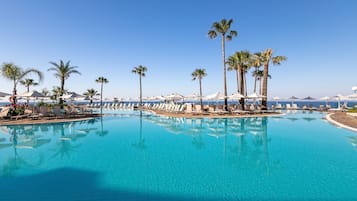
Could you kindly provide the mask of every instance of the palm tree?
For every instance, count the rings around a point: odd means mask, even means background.
[[[39,84],[37,83],[32,79],[24,79],[26,80],[22,80],[19,82],[27,88],[27,92],[31,91],[30,90],[30,86],[36,86]],[[29,98],[27,98],[27,105],[29,102]]]
[[[20,83],[26,87],[28,93],[30,90],[30,86],[36,86],[40,83],[36,83],[33,79],[24,79],[26,80],[21,80]]]
[[[257,78],[257,81],[259,81],[259,93],[261,96],[262,92],[262,80],[264,75],[264,71],[262,70],[257,70],[259,71],[254,71],[253,74],[253,76]],[[268,76],[269,80],[270,79],[272,78],[270,74]]]
[[[260,67],[261,67],[263,63],[262,62],[262,57],[260,52],[256,53],[255,52],[252,56],[251,54],[251,66],[253,66],[255,68],[252,74],[252,75],[255,79],[254,80],[254,93],[256,93],[256,85],[258,78],[258,72],[260,71]]]
[[[62,90],[60,87],[56,86],[58,87],[53,87],[52,92],[51,100],[52,98],[52,100],[56,100],[64,94],[67,93],[67,90]]]
[[[45,88],[43,89],[42,89],[41,93],[45,96],[47,96],[51,93]]]
[[[200,98],[201,112],[203,108],[202,95],[202,78],[206,76],[207,76],[206,70],[203,68],[199,69],[195,69],[195,71],[190,75],[192,75],[192,79],[193,81],[197,79],[199,80],[200,90]]]
[[[98,91],[92,88],[91,89],[87,89],[87,91],[83,93],[83,95],[88,96],[90,99],[90,103],[91,105],[93,101],[93,97],[97,95],[98,95]]]
[[[133,70],[131,72],[135,74],[138,74],[139,76],[140,92],[140,107],[142,104],[142,77],[145,77],[145,72],[147,71],[147,67],[140,65],[138,66],[133,68]]]
[[[227,39],[227,41],[231,41],[233,37],[238,35],[237,31],[233,30],[230,30],[231,24],[233,23],[233,19],[228,20],[224,19],[223,19],[219,22],[214,22],[211,27],[211,30],[209,30],[208,34],[211,39],[212,39],[216,38],[220,33],[221,37],[222,55],[223,66],[224,84],[224,92],[225,100],[224,98],[225,106],[225,110],[227,110],[228,109],[227,92],[226,69],[225,50],[225,39]]]
[[[18,83],[26,76],[31,73],[37,74],[37,75],[39,78],[39,82],[42,81],[43,77],[43,74],[39,70],[32,68],[25,70],[24,70],[18,66],[12,63],[3,63],[1,67],[1,74],[7,79],[13,82],[13,103],[16,104],[16,100],[17,90],[16,88]]]
[[[108,79],[103,77],[100,77],[95,80],[96,82],[101,84],[101,85],[100,100],[101,98],[100,105],[102,109],[102,104],[103,90],[103,84],[105,84],[109,83],[109,80]]]
[[[275,65],[280,65],[282,61],[288,60],[287,59],[287,57],[283,56],[277,56],[273,57],[273,52],[271,48],[269,48],[261,53],[262,57],[262,60],[264,64],[263,84],[263,90],[262,97],[263,95],[262,104],[265,109],[267,108],[267,89],[269,70],[269,63],[272,62],[274,66]]]
[[[249,51],[238,51],[240,52],[235,52],[233,55],[228,58],[228,61],[229,69],[234,70],[236,70],[237,82],[237,92],[242,94],[243,95],[247,94],[246,93],[246,82],[245,75],[250,66],[250,64],[251,58],[250,60],[251,55]],[[241,106],[242,104],[242,109],[244,109],[244,98],[241,98],[240,101]],[[240,78],[239,79],[240,84],[238,84],[238,74]],[[240,86],[240,90],[239,88]]]
[[[77,74],[81,75],[81,74],[77,69],[76,71],[77,66],[72,66],[70,65],[70,61],[67,61],[65,64],[62,59],[59,63],[52,62],[48,62],[54,66],[54,67],[49,68],[48,71],[54,71],[55,73],[54,72],[55,77],[59,78],[60,80],[60,86],[61,92],[60,90],[59,96],[61,97],[59,102],[62,106],[63,103],[63,100],[61,96],[64,94],[64,90],[65,80],[69,78],[71,74]]]

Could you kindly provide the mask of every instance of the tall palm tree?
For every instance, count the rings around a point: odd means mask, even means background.
[[[238,88],[237,92],[243,94],[241,95],[245,95],[246,93],[246,82],[245,75],[250,66],[250,59],[251,55],[249,51],[238,51],[240,52],[235,52],[233,55],[228,58],[228,61],[229,69],[232,69],[236,70],[237,80],[237,87],[240,87],[240,89]],[[242,109],[244,109],[244,105],[245,99],[243,98],[240,99],[240,104],[242,105]],[[240,84],[238,84],[238,74],[240,78],[239,79]]]
[[[48,62],[54,66],[50,68],[47,70],[56,72],[54,73],[55,77],[60,79],[60,88],[61,90],[59,96],[61,97],[59,102],[62,106],[63,103],[63,100],[61,96],[64,94],[64,90],[65,80],[69,78],[71,74],[77,74],[81,75],[81,74],[77,69],[76,71],[77,66],[72,66],[70,65],[70,61],[67,61],[65,64],[61,59],[59,63],[52,62]]]
[[[233,19],[225,20],[227,19],[223,19],[219,22],[214,22],[211,27],[211,30],[209,30],[208,34],[211,39],[215,38],[219,35],[221,35],[222,56],[223,65],[224,93],[225,98],[224,100],[225,106],[225,110],[228,110],[227,91],[226,71],[225,49],[225,41],[227,38],[227,41],[231,41],[233,37],[238,35],[237,31],[233,30],[230,30]]]
[[[93,97],[97,95],[98,95],[98,91],[92,88],[91,89],[87,89],[87,91],[83,93],[83,95],[88,96],[90,99],[90,104],[94,103],[93,102]]]
[[[138,66],[133,68],[133,70],[131,72],[135,74],[138,74],[139,76],[140,92],[140,107],[142,104],[142,77],[145,77],[145,72],[147,71],[147,67],[140,65]]]
[[[283,56],[273,56],[273,52],[271,48],[269,48],[261,53],[263,62],[264,64],[263,84],[263,88],[262,95],[263,95],[262,104],[265,109],[267,108],[267,88],[268,82],[269,68],[269,64],[272,62],[273,65],[280,65],[282,61],[286,61],[287,59],[287,57]]]
[[[203,108],[202,95],[202,78],[206,76],[207,76],[206,70],[203,68],[199,69],[195,69],[195,71],[191,73],[192,77],[192,80],[196,80],[197,78],[199,80],[200,90],[200,98],[201,112]]]
[[[43,76],[42,72],[36,69],[32,68],[25,70],[24,70],[18,66],[12,63],[3,63],[1,67],[1,75],[5,77],[7,79],[13,82],[13,103],[16,104],[17,97],[16,99],[17,91],[17,85],[22,79],[28,75],[28,74],[33,73],[37,75],[39,79],[39,83],[41,80],[42,82]]]
[[[100,77],[95,80],[96,82],[101,84],[101,88],[100,97],[101,100],[100,103],[102,109],[102,105],[103,91],[103,84],[107,84],[109,81],[108,79],[103,77]]]

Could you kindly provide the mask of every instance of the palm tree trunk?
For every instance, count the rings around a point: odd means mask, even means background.
[[[60,94],[61,98],[60,96],[59,104],[61,105],[61,108],[63,108],[63,98],[62,97],[64,93],[64,81],[65,83],[64,78],[63,76],[61,79],[61,89]]]
[[[240,93],[239,84],[239,72],[240,71],[236,70],[236,74],[237,88],[237,93]]]
[[[203,110],[203,106],[202,95],[202,88],[201,79],[199,79],[200,91],[200,98],[201,112]]]
[[[262,100],[262,104],[264,108],[267,108],[267,90],[268,74],[269,66],[268,62],[265,62],[264,65],[263,83],[262,92],[263,92],[262,96],[263,96]]]
[[[257,76],[255,73],[254,80],[254,91],[253,89],[254,93],[256,93],[256,88],[257,80]],[[254,71],[257,72],[257,71],[258,70]]]
[[[27,85],[27,92],[29,92],[29,86],[31,85]],[[29,104],[29,97],[27,97],[27,104]]]
[[[12,80],[14,81],[13,84],[14,84],[13,87],[13,103],[15,106],[17,101],[17,97],[16,94],[17,96],[16,84],[16,80]]]
[[[224,72],[224,110],[228,111],[228,106],[227,95],[227,91],[226,74],[226,70],[225,53],[225,34],[222,34],[222,57]]]
[[[259,94],[262,95],[262,82],[260,77],[259,80]]]
[[[243,96],[245,94],[244,81],[244,74],[242,66],[239,67],[240,75],[240,91]],[[241,97],[240,102],[242,109],[243,111],[245,108],[245,100],[246,99],[242,98]]]
[[[239,71],[237,68],[236,72],[236,76],[237,86],[237,93],[240,94],[239,83]],[[239,99],[238,102],[239,104]]]
[[[246,76],[246,72],[244,72],[244,82],[245,94],[247,97],[247,85]]]
[[[103,105],[102,104],[103,90],[103,82],[101,82],[101,98],[100,107],[102,108]]]
[[[140,106],[142,106],[142,77],[140,74],[139,76],[140,90]]]

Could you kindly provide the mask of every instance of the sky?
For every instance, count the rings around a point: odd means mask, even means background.
[[[238,36],[226,44],[226,56],[232,55],[235,51],[248,50],[253,53],[272,48],[275,55],[287,56],[288,60],[279,66],[270,65],[270,73],[272,77],[268,82],[268,98],[278,96],[284,98],[294,95],[302,98],[308,96],[318,97],[353,93],[351,87],[357,85],[356,73],[357,45],[357,1],[353,0],[223,0],[219,1],[207,0],[54,0],[0,0],[1,9],[0,16],[1,31],[0,36],[0,63],[11,62],[25,69],[34,67],[44,72],[44,81],[38,86],[30,88],[40,91],[44,88],[51,89],[55,86],[59,86],[59,80],[47,69],[51,67],[50,61],[57,62],[61,59],[65,61],[70,60],[72,66],[77,66],[82,75],[72,75],[65,81],[65,89],[81,93],[91,88],[100,90],[100,85],[94,80],[102,75],[110,81],[104,87],[103,97],[139,97],[139,76],[130,72],[135,66],[143,65],[149,68],[143,80],[143,96],[166,95],[176,92],[185,95],[199,92],[199,81],[192,81],[191,73],[197,68],[205,68],[208,75],[203,80],[203,93],[207,95],[219,91],[223,94],[223,72],[220,37],[212,41],[207,35],[212,23],[223,18],[233,19],[232,29],[238,31]],[[227,72],[228,95],[236,91],[235,72]],[[0,92],[12,92],[12,82],[0,77]],[[252,93],[254,81],[250,71],[247,75],[248,94]],[[20,93],[25,91],[24,86],[17,86]]]

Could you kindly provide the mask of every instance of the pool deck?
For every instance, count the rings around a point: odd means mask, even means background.
[[[149,110],[154,114],[162,116],[176,117],[181,118],[181,117],[190,118],[235,118],[254,117],[258,117],[277,116],[284,115],[283,113],[275,112],[262,113],[252,114],[235,114],[229,113],[225,114],[203,113],[177,113],[161,111],[155,111]],[[70,118],[50,119],[46,119],[42,118],[38,119],[30,119],[28,118],[16,120],[0,120],[0,126],[13,125],[25,125],[40,124],[53,123],[68,122],[89,120],[98,117],[98,114],[87,117]],[[353,113],[339,112],[334,113],[330,113],[326,115],[326,120],[336,126],[347,129],[352,131],[357,132],[357,114]]]
[[[41,124],[56,123],[69,122],[82,121],[89,120],[100,116],[96,114],[97,115],[88,116],[84,117],[66,118],[58,118],[48,119],[44,118],[34,119],[27,118],[16,120],[0,120],[0,126],[17,125],[26,125]]]
[[[357,132],[357,118],[355,114],[354,116],[354,113],[337,112],[335,113],[328,113],[330,114],[326,115],[326,119],[331,123],[339,127],[347,129],[352,131]]]
[[[181,118],[183,117],[188,118],[236,118],[255,117],[259,117],[278,116],[283,115],[283,113],[277,112],[255,113],[257,114],[246,114],[222,113],[211,113],[207,112],[201,113],[178,113],[162,111],[155,111],[151,110],[149,111],[157,115],[164,116],[174,117]]]

